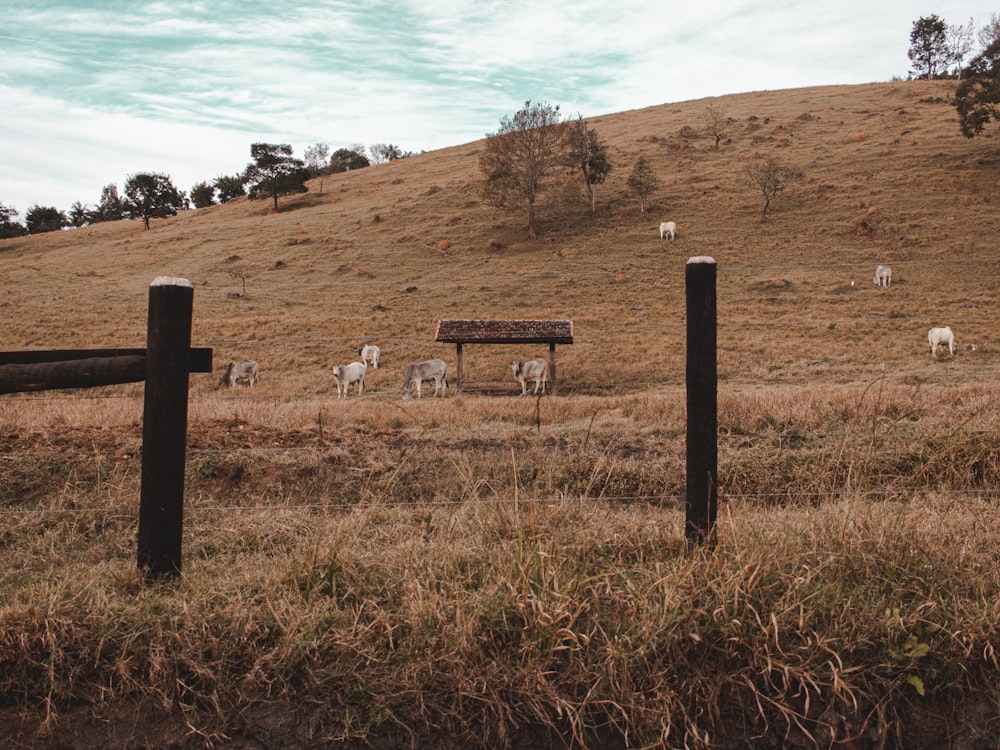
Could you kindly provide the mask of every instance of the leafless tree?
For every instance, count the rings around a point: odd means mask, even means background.
[[[725,137],[725,129],[728,122],[728,118],[726,112],[713,103],[709,103],[705,108],[702,115],[702,120],[706,134],[714,139],[714,147],[718,149],[721,139]]]
[[[947,30],[947,44],[950,55],[957,65],[957,78],[962,79],[962,62],[972,49],[975,32],[974,22],[971,16],[967,25],[948,25]]]
[[[773,201],[778,194],[786,189],[788,183],[802,179],[803,175],[800,170],[780,164],[772,157],[757,156],[747,165],[746,172],[750,187],[759,191],[763,194],[764,200],[762,211],[762,220],[766,219],[767,213]]]

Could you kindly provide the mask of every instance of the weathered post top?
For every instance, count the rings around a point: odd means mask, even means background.
[[[187,279],[180,277],[161,276],[156,278],[150,283],[150,287],[169,286],[178,286],[182,287],[193,288],[192,283]]]
[[[698,264],[702,263],[707,264],[716,264],[714,258],[707,256],[695,256],[688,259],[687,264]]]

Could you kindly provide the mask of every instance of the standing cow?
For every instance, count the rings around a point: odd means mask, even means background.
[[[544,359],[539,358],[526,361],[513,360],[511,364],[512,370],[522,389],[522,396],[527,395],[527,380],[534,379],[535,383],[533,394],[537,396],[540,387],[542,394],[544,394],[547,377],[548,362]]]

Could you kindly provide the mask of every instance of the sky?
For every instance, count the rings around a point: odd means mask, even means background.
[[[242,171],[249,162],[252,142],[289,143],[301,159],[307,146],[326,142],[332,151],[355,144],[389,143],[414,153],[473,142],[493,132],[528,100],[558,105],[563,115],[589,117],[732,93],[885,81],[908,76],[909,35],[915,20],[935,13],[949,24],[984,26],[996,10],[981,0],[939,2],[923,7],[911,0],[841,0],[837,3],[791,0],[707,0],[691,3],[626,0],[272,0],[266,3],[243,0],[94,1],[0,0],[0,204],[17,209],[21,221],[32,204],[68,211],[73,203],[98,204],[103,186],[114,183],[121,193],[128,175],[143,172],[167,173],[179,190]]]

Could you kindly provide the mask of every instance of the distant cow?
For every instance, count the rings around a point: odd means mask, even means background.
[[[333,367],[333,372],[337,388],[338,399],[347,397],[349,386],[353,383],[358,383],[358,396],[363,395],[364,385],[364,380],[367,367],[364,362],[356,362],[346,365],[337,365]]]
[[[665,238],[668,234],[671,240],[675,239],[675,235],[677,227],[675,222],[671,221],[660,223],[659,231],[661,240]]]
[[[890,266],[878,265],[873,276],[873,281],[874,285],[887,288],[891,285],[892,271]]]
[[[535,383],[533,394],[537,395],[540,387],[543,395],[547,381],[547,370],[548,364],[545,359],[538,358],[533,360],[523,361],[516,360],[512,361],[511,366],[515,377],[521,385],[522,392],[521,396],[527,395],[527,379],[534,379]]]
[[[930,351],[933,357],[937,356],[938,348],[946,346],[953,357],[955,353],[956,343],[952,330],[948,326],[931,328],[928,333],[928,339]]]
[[[364,345],[356,350],[361,360],[374,369],[377,370],[379,366],[380,348],[375,345]]]
[[[439,359],[432,359],[420,363],[410,364],[405,368],[403,385],[401,391],[404,399],[410,399],[415,385],[418,399],[421,398],[421,383],[426,380],[435,380],[435,397],[439,394],[443,397],[448,385],[446,378],[446,363]]]
[[[234,387],[238,382],[247,384],[249,386],[254,386],[259,377],[259,368],[258,363],[252,360],[248,360],[240,363],[232,362],[229,363],[225,372],[220,379],[218,385],[228,384],[230,387]]]

